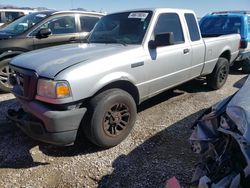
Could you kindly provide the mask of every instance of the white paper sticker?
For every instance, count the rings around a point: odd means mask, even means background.
[[[141,12],[133,12],[129,14],[128,18],[133,18],[142,19],[146,19],[149,13]]]

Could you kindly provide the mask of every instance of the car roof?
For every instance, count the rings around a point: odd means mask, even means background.
[[[235,16],[242,17],[246,16],[250,16],[250,11],[219,11],[217,12],[213,12],[207,15],[208,16],[215,16],[219,15],[218,16],[222,15]]]
[[[94,15],[99,16],[103,16],[107,14],[103,13],[96,12],[86,11],[81,11],[75,10],[77,11],[73,10],[68,10],[70,11],[56,11],[52,14],[60,14],[67,13],[65,14],[69,13],[82,14]]]
[[[42,11],[35,11],[30,13],[33,14],[45,14],[47,16],[55,15],[60,14],[67,14],[71,13],[76,14],[83,14],[97,16],[103,16],[106,14],[102,13],[95,12],[81,11],[65,11],[49,10],[46,10]]]
[[[229,14],[227,13],[236,14],[250,14],[250,11],[238,10],[235,10],[231,11],[224,11],[212,12],[212,14]]]

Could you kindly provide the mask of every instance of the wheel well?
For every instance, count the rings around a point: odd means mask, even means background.
[[[12,58],[16,56],[21,54],[22,53],[18,54],[12,54],[5,56],[0,59],[0,61],[7,59]]]
[[[225,58],[226,58],[230,64],[231,55],[229,50],[226,51],[225,51],[219,56]]]
[[[8,53],[6,52],[2,53],[5,54],[4,56],[0,57],[0,61],[4,60],[5,59],[12,58],[16,56],[29,51],[30,50],[22,49],[18,50],[17,48],[17,50],[13,50],[13,51],[11,49],[9,50],[13,52]]]
[[[139,92],[136,86],[131,83],[132,82],[126,81],[118,81],[111,83],[105,86],[96,93],[95,95],[97,95],[102,92],[106,90],[111,89],[117,88],[125,91],[129,93],[134,99],[136,104],[139,104]]]

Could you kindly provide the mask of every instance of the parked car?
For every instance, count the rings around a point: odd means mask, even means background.
[[[25,15],[27,15],[33,12],[35,12],[35,10],[31,10],[17,9],[0,9],[0,27],[5,24],[7,24],[11,22],[16,19]]]
[[[234,34],[206,39],[201,37],[197,21],[194,12],[189,10],[169,9],[144,9],[115,13],[102,17],[93,30],[88,38],[88,43],[64,45],[27,53],[14,58],[9,65],[14,72],[10,80],[14,86],[12,91],[21,103],[23,110],[16,111],[10,110],[8,116],[29,135],[34,138],[46,142],[59,145],[66,145],[74,143],[77,133],[83,132],[93,143],[105,148],[115,146],[127,137],[135,122],[137,111],[136,106],[147,99],[175,86],[200,76],[207,76],[207,84],[214,89],[219,89],[225,84],[229,70],[229,64],[238,56],[240,39],[239,34]]]
[[[8,63],[14,57],[25,52],[46,47],[64,44],[69,43],[77,43],[83,40],[89,33],[103,14],[99,13],[90,12],[74,11],[46,11],[42,12],[36,12],[25,16],[20,18],[0,30],[0,89],[4,91],[10,91],[11,87],[8,80],[8,76],[11,71],[9,68]]]
[[[217,36],[225,34],[234,33],[239,33],[241,36],[241,40],[239,57],[236,60],[232,66],[233,68],[238,69],[242,67],[243,72],[248,73],[250,73],[250,11],[224,11],[222,12],[214,12],[205,16],[200,20],[200,24],[201,32],[203,37]]]

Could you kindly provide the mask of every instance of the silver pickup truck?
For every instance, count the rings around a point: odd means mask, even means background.
[[[99,146],[108,148],[117,145],[128,136],[136,120],[137,107],[141,102],[166,90],[197,77],[206,76],[208,86],[217,90],[225,84],[229,70],[229,64],[238,56],[240,38],[239,34],[234,34],[212,38],[202,39],[194,12],[189,10],[158,8],[160,9],[144,9],[120,12],[105,16],[98,22],[86,43],[65,45],[30,52],[15,58],[9,63],[15,73],[9,78],[13,86],[13,93],[21,103],[22,107],[19,111],[9,110],[8,117],[16,123],[22,130],[35,139],[58,145],[71,145],[79,134],[83,133],[94,143]]]

